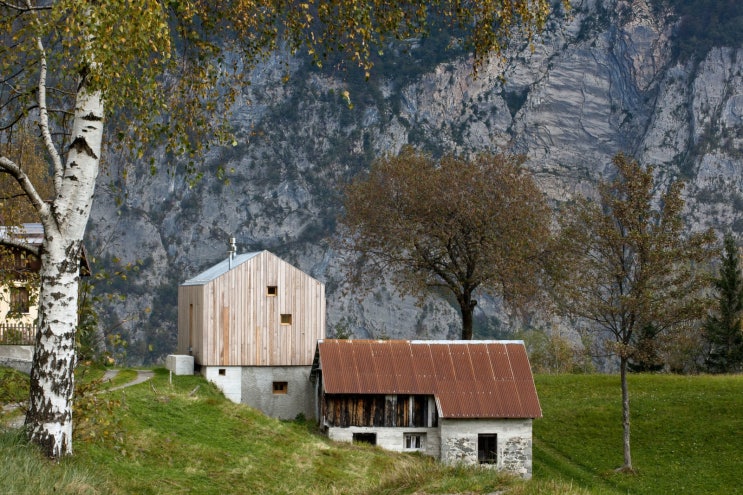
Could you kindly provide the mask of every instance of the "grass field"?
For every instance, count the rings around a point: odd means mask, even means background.
[[[537,385],[545,417],[535,421],[534,481],[522,482],[487,470],[445,467],[423,456],[395,454],[371,447],[334,443],[315,433],[311,423],[277,421],[225,400],[218,391],[200,377],[175,377],[172,386],[165,371],[159,369],[151,382],[97,396],[97,421],[85,428],[86,440],[75,442],[75,456],[58,464],[47,462],[16,432],[0,433],[0,493],[148,494],[209,493],[324,494],[359,494],[490,493],[500,491],[511,494],[734,493],[740,489],[743,461],[738,445],[742,437],[743,377],[688,377],[641,375],[631,377],[630,388],[633,404],[633,452],[638,474],[631,476],[613,473],[622,460],[618,377],[599,375],[537,376]]]
[[[633,465],[637,472],[634,476],[614,472],[623,463],[620,393],[619,377],[608,375],[583,375],[537,376],[537,386],[545,418],[534,422],[534,463],[536,480],[555,479],[568,480],[595,493],[665,494],[726,494],[743,493],[743,376],[686,376],[641,374],[629,376]]]

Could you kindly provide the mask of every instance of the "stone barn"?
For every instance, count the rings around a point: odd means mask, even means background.
[[[479,464],[505,470],[530,479],[532,471],[532,421],[543,416],[523,341],[411,341],[323,340],[318,343],[312,370],[316,398],[315,403],[317,420],[332,440],[366,442],[396,451],[418,451],[449,463]]]
[[[309,377],[317,341],[325,337],[325,289],[322,283],[268,251],[235,254],[233,249],[228,258],[181,284],[178,293],[178,353],[192,355],[196,369],[220,388],[230,400],[255,407],[270,416],[285,419],[292,419],[301,414],[313,418],[313,392]]]

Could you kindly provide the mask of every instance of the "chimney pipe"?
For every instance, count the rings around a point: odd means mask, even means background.
[[[230,245],[229,256],[229,269],[232,269],[232,262],[236,255],[237,248],[236,247],[236,240],[234,237],[230,237],[229,240]]]

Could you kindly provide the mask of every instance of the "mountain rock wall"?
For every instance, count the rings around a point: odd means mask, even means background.
[[[240,252],[269,249],[327,284],[328,335],[343,334],[364,337],[457,338],[461,324],[457,306],[443,294],[433,294],[422,301],[400,296],[383,280],[373,294],[359,294],[346,283],[341,267],[343,254],[333,248],[342,184],[367,168],[375,157],[410,144],[437,155],[449,152],[465,155],[504,148],[527,155],[527,164],[550,199],[559,203],[580,194],[592,194],[597,180],[609,174],[611,158],[620,150],[655,168],[661,187],[676,179],[685,179],[689,229],[710,228],[743,234],[743,46],[715,47],[700,59],[674,56],[673,43],[679,20],[672,10],[641,0],[577,0],[568,14],[560,12],[533,46],[515,42],[504,57],[495,57],[474,76],[470,59],[458,49],[446,51],[439,35],[391,47],[377,65],[369,82],[352,70],[317,70],[301,59],[289,59],[290,83],[282,83],[288,56],[279,55],[254,70],[253,83],[232,113],[238,144],[212,149],[203,159],[204,179],[191,186],[176,161],[153,152],[161,166],[155,176],[136,165],[123,177],[121,161],[109,156],[109,174],[102,174],[89,227],[88,246],[102,268],[132,263],[137,269],[96,289],[128,296],[104,305],[104,327],[132,342],[127,354],[131,361],[154,361],[175,348],[177,285],[227,256],[227,238],[236,236]],[[497,298],[479,297],[475,338],[505,336],[517,326]],[[348,89],[353,107],[341,96]]]

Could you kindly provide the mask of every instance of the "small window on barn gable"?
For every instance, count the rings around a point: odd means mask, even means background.
[[[273,382],[273,394],[287,394],[288,392],[288,382]]]
[[[280,323],[283,325],[291,325],[292,323],[292,315],[290,314],[281,314],[280,319]]]
[[[277,296],[278,291],[277,286],[267,286],[267,293],[266,291],[267,296]]]

